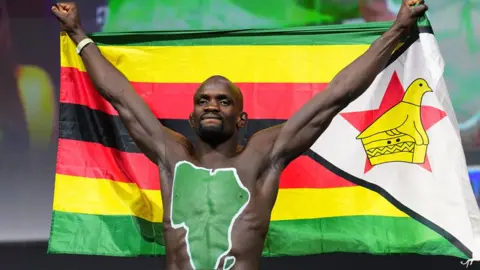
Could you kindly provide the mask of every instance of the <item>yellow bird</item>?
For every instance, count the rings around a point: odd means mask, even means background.
[[[362,140],[368,159],[372,165],[376,165],[389,162],[404,162],[420,164],[425,163],[426,150],[429,143],[429,139],[421,121],[421,104],[424,94],[433,91],[424,79],[416,79],[407,89],[401,101],[381,116],[361,133],[356,138]]]

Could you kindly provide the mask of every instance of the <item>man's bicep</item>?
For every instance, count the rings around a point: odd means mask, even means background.
[[[135,144],[152,162],[157,163],[158,159],[158,154],[156,148],[158,148],[155,141],[156,140],[154,136],[152,136],[151,131],[158,130],[157,132],[161,132],[161,127],[159,122],[156,124],[160,125],[157,128],[153,127],[154,123],[150,123],[149,126],[150,132],[148,132],[138,119],[139,116],[134,115],[134,114],[129,108],[122,105],[114,105],[122,121],[130,136],[133,140]]]
[[[330,124],[332,120],[340,111],[344,106],[340,102],[336,102],[328,92],[326,91],[318,94],[306,104],[287,121],[279,132],[279,133],[272,150],[272,158],[277,162],[285,165],[309,149],[327,128]]]
[[[122,106],[115,106],[123,122],[135,144],[150,160],[156,164],[163,163],[165,158],[168,147],[173,148],[177,147],[182,144],[180,142],[182,136],[162,125],[160,121],[148,110],[141,111],[137,110],[131,110],[130,108]]]

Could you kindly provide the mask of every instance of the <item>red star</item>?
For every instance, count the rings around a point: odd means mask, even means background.
[[[405,92],[396,72],[395,71],[389,84],[378,109],[358,112],[341,113],[340,115],[359,131],[361,133],[377,119],[383,114],[401,101]],[[434,125],[446,116],[445,112],[434,107],[428,106],[421,106],[421,117],[422,123],[426,131],[427,131]],[[427,154],[424,164],[417,164],[429,172],[431,172],[431,168]],[[373,168],[367,157],[364,173],[366,173]]]

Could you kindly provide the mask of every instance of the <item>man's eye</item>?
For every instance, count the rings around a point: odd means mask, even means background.
[[[203,99],[198,102],[199,105],[203,105],[207,104],[207,101]]]
[[[228,106],[229,104],[230,103],[226,100],[223,100],[219,103],[223,106]]]

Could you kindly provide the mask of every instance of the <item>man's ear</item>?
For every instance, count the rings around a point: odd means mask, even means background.
[[[243,128],[246,124],[248,120],[248,114],[246,112],[242,112],[238,118],[237,123],[237,128]]]
[[[190,113],[188,121],[191,128],[194,128],[194,124],[193,113],[194,112]]]

